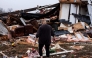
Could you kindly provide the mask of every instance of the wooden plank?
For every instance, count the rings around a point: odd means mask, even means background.
[[[21,17],[20,19],[24,26],[26,25],[26,24],[23,18]]]
[[[61,4],[62,3],[71,4],[81,4],[81,0],[59,0]]]
[[[75,3],[81,3],[81,1],[79,0],[69,0],[70,2]]]
[[[51,52],[50,56],[57,55],[61,54],[60,55],[66,54],[74,51],[72,50],[67,51],[69,50],[60,52],[52,53]],[[46,56],[46,54],[43,54],[43,56]],[[37,55],[35,56],[39,57],[41,56]]]
[[[6,58],[11,58],[6,55],[1,51],[0,50],[0,54],[1,54]]]

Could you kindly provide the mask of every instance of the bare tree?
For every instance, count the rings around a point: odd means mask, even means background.
[[[4,8],[0,8],[0,14],[1,14],[6,12],[2,9]]]
[[[8,12],[12,12],[13,9],[12,8],[8,8]]]

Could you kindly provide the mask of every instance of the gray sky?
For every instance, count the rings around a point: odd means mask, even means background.
[[[30,8],[35,7],[38,5],[41,6],[45,5],[54,4],[59,2],[59,0],[0,0],[0,8],[2,8],[6,11],[8,11],[9,8],[12,8],[14,12],[16,10],[21,10]]]

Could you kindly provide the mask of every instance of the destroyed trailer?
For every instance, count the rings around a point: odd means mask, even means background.
[[[27,50],[28,47],[33,48],[33,46],[31,46],[32,43],[34,43],[34,42],[30,41],[30,36],[28,36],[29,34],[33,34],[34,32],[37,31],[37,28],[39,27],[40,24],[40,22],[39,25],[38,25],[37,21],[35,21],[45,17],[48,17],[49,18],[49,16],[53,16],[54,17],[55,16],[55,19],[57,19],[56,14],[59,11],[56,11],[59,8],[59,4],[57,4],[58,5],[58,7],[54,8],[53,10],[50,11],[51,11],[45,14],[31,14],[31,13],[21,13],[21,16],[20,17],[22,17],[22,18],[19,19],[20,18],[13,14],[10,14],[8,15],[8,19],[6,20],[7,21],[6,24],[3,25],[7,25],[8,28],[7,28],[7,33],[10,32],[12,36],[12,38],[11,38],[7,35],[7,37],[9,37],[9,38],[6,39],[4,38],[2,38],[2,41],[4,41],[4,39],[6,40],[5,42],[1,42],[1,43],[6,43],[4,44],[7,48],[9,48],[9,49],[7,49],[5,48],[5,49],[2,49],[3,48],[3,46],[1,47],[1,49],[0,49],[2,52],[1,52],[2,55],[6,57],[3,53],[4,53],[10,56],[16,56],[14,54],[18,54],[18,53],[21,53],[22,54],[23,48],[22,51],[19,51],[20,50],[20,48],[18,48],[19,47],[24,44],[24,45],[27,44],[27,47],[23,49]],[[14,50],[16,51],[17,47],[19,50],[17,50],[17,52],[14,52],[14,54],[12,54]],[[17,45],[16,49],[15,49],[15,46]],[[7,41],[7,39],[9,39],[9,41]],[[53,15],[50,14],[54,13]],[[5,26],[2,27],[6,28]],[[16,39],[16,38],[19,38],[19,39]],[[31,23],[30,25],[29,23]],[[16,23],[17,25],[15,25]],[[18,44],[20,44],[19,46]],[[36,47],[34,46],[34,48]],[[9,54],[7,52],[9,52]],[[22,21],[22,24],[21,24]],[[25,54],[24,52],[26,51],[23,52]],[[23,17],[25,17],[23,18]],[[26,21],[28,21],[26,22]],[[35,26],[35,25],[37,25]],[[23,41],[21,42],[21,41]],[[44,17],[43,17],[44,16]],[[34,19],[35,18],[35,19]],[[8,30],[9,29],[9,30]],[[4,35],[4,34],[3,34]],[[28,38],[29,38],[29,39]],[[7,43],[8,42],[8,43]],[[30,45],[30,46],[29,46]],[[31,47],[30,46],[31,46]],[[9,47],[10,47],[10,48]],[[36,48],[37,49],[37,48]],[[10,55],[9,55],[10,54]]]
[[[41,12],[41,14],[25,13],[21,13],[21,17],[23,18],[20,18],[20,22],[21,22],[21,20],[23,25],[19,24],[21,25],[15,25],[9,26],[9,30],[12,30],[11,33],[15,33],[14,38],[18,38],[19,39],[14,39],[14,40],[9,42],[7,41],[3,42],[3,41],[0,42],[4,44],[2,44],[0,50],[3,52],[0,52],[0,54],[1,54],[6,57],[25,57],[29,56],[25,53],[29,53],[28,54],[33,51],[35,51],[35,53],[31,53],[30,56],[31,54],[30,58],[31,56],[35,56],[39,57],[38,52],[37,54],[38,48],[38,46],[37,45],[33,46],[34,42],[35,33],[33,33],[37,31],[37,29],[35,29],[34,24],[33,24],[33,27],[31,23],[31,26],[29,25],[29,21],[31,20],[31,21],[35,21],[30,19],[35,19],[38,24],[38,28],[41,23],[39,20],[40,19],[44,18],[48,20],[48,24],[50,24],[53,28],[55,31],[56,39],[55,37],[55,42],[52,41],[50,52],[51,58],[62,58],[60,57],[70,58],[74,57],[77,58],[81,57],[81,58],[85,57],[86,58],[91,58],[92,53],[91,49],[92,45],[91,46],[92,38],[91,40],[92,36],[91,37],[92,33],[92,30],[89,24],[91,24],[91,19],[90,17],[85,15],[84,17],[84,14],[86,14],[85,10],[87,10],[87,6],[86,5],[88,4],[87,1],[80,2],[82,1],[78,0],[75,1],[73,0],[66,1],[68,0],[60,0],[60,4],[55,4],[59,6],[53,9],[49,12],[42,14]],[[30,31],[30,27],[31,28],[32,33],[31,34],[26,32],[31,32]],[[44,54],[44,58],[45,56],[45,51],[43,48]],[[25,22],[27,22],[23,20],[27,20],[28,21],[26,24]],[[28,23],[28,28],[26,27],[24,26],[27,26],[27,24]],[[4,47],[6,49],[1,49]],[[58,21],[56,20],[54,19],[58,19]],[[18,29],[18,30],[15,29],[19,28]],[[86,8],[83,7],[85,6]],[[27,30],[28,29],[29,29],[29,31]],[[83,4],[84,3],[86,4]],[[55,14],[52,14],[53,13]],[[85,21],[86,20],[88,21]],[[34,23],[36,23],[34,22],[33,22]],[[16,32],[13,32],[14,31]]]

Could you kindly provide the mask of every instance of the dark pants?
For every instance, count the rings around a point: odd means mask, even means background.
[[[44,45],[45,45],[46,55],[48,58],[50,53],[49,52],[49,48],[50,44],[39,44],[39,53],[41,57],[43,55],[42,50]]]

